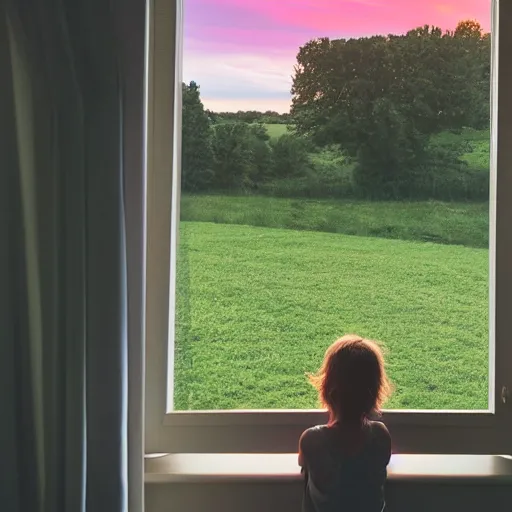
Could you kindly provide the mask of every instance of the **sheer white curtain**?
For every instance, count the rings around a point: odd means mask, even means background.
[[[143,455],[144,209],[145,184],[144,161],[144,61],[146,5],[144,0],[4,0],[0,5],[0,453],[0,509],[11,512],[139,511],[143,510]]]

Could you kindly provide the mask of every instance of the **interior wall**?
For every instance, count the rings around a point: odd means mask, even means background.
[[[302,482],[247,483],[171,484],[146,484],[146,512],[297,512],[301,510]],[[448,483],[437,483],[392,482],[387,485],[386,498],[389,512],[510,512],[512,508],[512,485],[484,485]]]

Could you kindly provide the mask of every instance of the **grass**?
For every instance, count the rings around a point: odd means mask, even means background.
[[[486,140],[474,141],[470,143],[472,148],[472,151],[463,155],[462,159],[466,161],[470,168],[477,169],[488,170],[490,163],[490,144],[488,139]]]
[[[318,232],[202,222],[182,222],[180,230],[177,319],[175,405],[177,409],[312,408],[317,406],[316,395],[306,381],[305,373],[317,370],[327,346],[340,334],[354,332],[383,341],[387,351],[388,371],[397,388],[388,408],[466,409],[487,408],[488,302],[488,250],[479,248]],[[460,232],[471,232],[462,220],[472,216],[483,221],[477,206],[454,206],[454,225],[462,226]],[[344,207],[350,211],[371,216],[373,223],[392,206],[379,205],[372,214],[368,205]],[[226,198],[200,198],[194,212],[199,212]],[[417,222],[426,212],[425,206],[418,205],[419,210],[409,207]],[[398,227],[410,236],[405,219]],[[269,211],[269,218],[276,219],[279,211]],[[233,200],[231,212],[237,209],[237,201]],[[304,206],[316,212],[314,204]],[[432,218],[441,219],[440,210]]]
[[[182,196],[181,207],[181,217],[183,221],[208,222],[315,231],[416,241],[424,241],[481,248],[488,248],[488,204],[482,203],[404,202],[375,202],[328,200],[282,199],[268,197],[250,196],[243,197],[214,195],[194,196]]]
[[[288,132],[288,125],[284,124],[266,124],[267,132],[271,138],[278,138]]]
[[[278,408],[316,408],[317,397],[304,375],[317,369],[327,346],[338,336],[352,331],[382,341],[387,351],[388,370],[397,390],[386,407],[400,409],[482,409],[487,407],[488,336],[488,203],[376,202],[328,200],[282,199],[254,196],[182,195],[177,294],[175,408],[181,410]],[[488,132],[464,132],[460,134],[440,134],[438,143],[454,144],[463,136],[469,150],[463,157],[472,169],[488,169],[489,153]],[[272,138],[286,133],[287,125],[266,125]],[[342,159],[330,150],[323,150],[311,158]]]
[[[432,137],[434,142],[441,145],[458,145],[463,144],[467,150],[461,158],[466,161],[471,169],[480,170],[488,170],[490,162],[490,134],[489,130],[477,130],[466,128],[459,133],[449,132],[443,132]]]

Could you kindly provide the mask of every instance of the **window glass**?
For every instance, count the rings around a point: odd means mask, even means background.
[[[181,192],[175,278],[176,305],[170,343],[174,353],[173,392],[174,410],[263,409],[309,409],[318,407],[316,394],[305,375],[318,369],[327,346],[342,334],[355,333],[380,341],[385,348],[389,375],[396,389],[387,409],[488,409],[489,364],[489,222],[490,2],[486,0],[426,0],[413,4],[405,0],[185,0],[185,30],[183,65]]]

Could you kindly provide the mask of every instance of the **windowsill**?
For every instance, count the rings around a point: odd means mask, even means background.
[[[145,483],[214,483],[237,482],[287,482],[300,481],[302,477],[297,462],[297,454],[157,454],[145,456]],[[429,483],[466,483],[490,485],[512,484],[512,457],[491,455],[420,455],[404,454],[393,456],[388,467],[388,482],[411,481]]]

